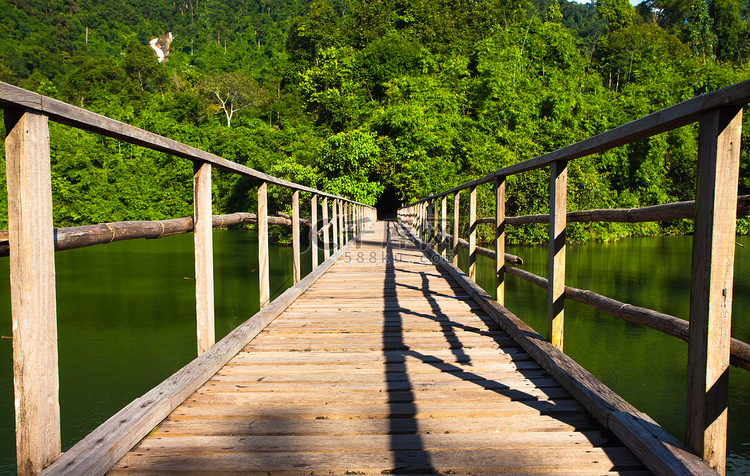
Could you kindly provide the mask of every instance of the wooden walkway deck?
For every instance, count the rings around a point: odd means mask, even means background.
[[[432,264],[392,223],[379,223],[305,293],[212,378],[180,406],[111,470],[110,474],[405,474],[648,474],[641,463],[613,436],[606,431],[479,308],[449,275]]]

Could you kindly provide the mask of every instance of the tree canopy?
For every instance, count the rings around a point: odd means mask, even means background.
[[[750,49],[749,4],[740,0],[647,0],[634,8],[625,0],[598,0],[592,4],[553,0],[315,0],[183,1],[0,0],[0,79],[201,148],[256,169],[368,203],[406,203],[508,165],[562,147],[680,101],[748,78]],[[127,219],[158,219],[191,214],[191,165],[185,161],[54,124],[52,129],[53,193],[57,227]],[[570,209],[641,206],[694,198],[698,128],[688,127],[570,164]],[[546,213],[547,177],[541,170],[508,179],[508,214]],[[570,226],[572,240],[606,239],[633,234],[690,232],[689,222],[640,225],[612,224]],[[219,172],[213,183],[217,214],[255,207],[253,181]],[[750,192],[749,123],[746,113],[740,193]],[[545,241],[546,230],[533,226],[509,231],[511,242]],[[159,63],[148,41],[173,34],[167,61]],[[289,196],[271,188],[271,210],[289,210]],[[489,189],[480,195],[480,214],[490,215],[493,202]]]

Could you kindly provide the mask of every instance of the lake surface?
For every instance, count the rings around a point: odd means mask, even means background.
[[[192,235],[182,235],[153,240],[136,240],[56,253],[56,261],[63,449],[67,449],[114,413],[179,369],[196,355]],[[581,304],[566,301],[565,351],[636,407],[650,415],[677,437],[683,437],[687,343],[597,312]],[[632,238],[611,243],[568,246],[567,284],[591,290],[625,302],[686,318],[688,309],[691,237]],[[252,231],[215,231],[214,240],[216,330],[217,341],[258,310],[257,237]],[[750,373],[733,368],[730,377],[729,474],[750,474]],[[0,474],[15,474],[15,448],[12,381],[12,340],[0,341]],[[539,332],[546,333],[546,292],[510,275],[506,285],[506,306]],[[737,247],[733,336],[750,342],[750,238],[739,237],[745,248]],[[271,246],[271,291],[274,298],[292,284],[291,247]],[[0,335],[11,336],[7,257],[0,260]],[[527,271],[546,276],[546,247],[509,247],[508,251],[523,257]],[[493,262],[479,256],[478,281],[485,289],[493,290]],[[310,271],[310,252],[303,256],[303,275]]]

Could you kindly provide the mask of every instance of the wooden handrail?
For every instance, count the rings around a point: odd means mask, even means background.
[[[653,222],[695,218],[695,200],[690,200],[637,208],[621,209],[602,209],[584,210],[567,212],[567,222],[615,222],[628,223]],[[505,226],[516,226],[530,224],[547,224],[549,220],[549,214],[538,214],[504,218]],[[737,216],[750,216],[750,195],[737,196]],[[488,217],[478,219],[476,223],[487,224],[495,224],[495,218]]]
[[[284,180],[236,163],[202,150],[84,109],[6,83],[0,82],[0,108],[5,109],[19,108],[28,111],[33,111],[46,116],[56,122],[154,150],[201,163],[208,163],[221,170],[234,173],[278,186],[357,203],[364,206],[369,206],[340,196],[326,193],[319,190]]]
[[[459,242],[458,233],[459,198],[461,190],[470,189],[468,276],[474,278],[474,261],[477,253],[474,239],[477,223],[494,223],[496,230],[496,249],[502,249],[497,237],[506,226],[533,223],[549,224],[548,299],[548,322],[547,339],[560,350],[563,346],[564,299],[582,298],[584,292],[574,292],[565,286],[565,251],[567,222],[640,222],[691,218],[695,220],[692,260],[690,314],[691,331],[688,346],[686,437],[687,445],[719,473],[725,472],[726,453],[728,385],[727,380],[731,349],[736,346],[730,338],[730,332],[736,216],[750,213],[750,199],[746,196],[737,198],[742,120],[742,108],[750,102],[750,80],[680,103],[566,147],[495,171],[485,176],[410,203],[399,210],[399,218],[416,237],[430,236],[425,227],[430,223],[422,217],[424,205],[454,193],[454,261]],[[695,122],[699,123],[698,172],[695,201],[659,205],[636,209],[567,211],[567,162],[638,141]],[[477,186],[493,182],[497,185],[506,177],[547,166],[550,170],[550,213],[520,217],[504,217],[505,193],[496,192],[496,217],[477,220],[475,197]],[[502,282],[505,269],[502,254],[495,252],[497,298],[503,300]]]
[[[214,311],[212,230],[218,217],[212,216],[211,175],[212,167],[258,180],[259,276],[261,309],[270,304],[268,225],[278,220],[292,224],[292,220],[267,217],[267,186],[271,184],[292,189],[297,200],[299,191],[312,193],[313,249],[317,240],[316,228],[317,196],[323,197],[323,207],[328,207],[328,198],[354,212],[346,217],[347,226],[356,218],[355,230],[362,231],[365,218],[374,221],[375,209],[362,203],[274,177],[199,149],[74,106],[0,82],[0,108],[5,110],[7,137],[9,239],[5,251],[0,243],[0,253],[10,254],[10,272],[13,282],[11,296],[14,337],[14,387],[16,402],[17,463],[19,475],[36,474],[61,452],[60,432],[55,293],[54,251],[138,237],[156,238],[170,234],[195,231],[195,270],[198,355],[205,354],[214,344]],[[50,163],[49,120],[193,161],[194,168],[193,188],[194,217],[154,222],[112,223],[65,229],[53,229]],[[235,221],[251,221],[252,214],[233,214]],[[299,270],[299,246],[294,246],[296,270]],[[347,244],[339,239],[337,250],[343,249]],[[313,269],[317,264],[317,253],[313,253]],[[295,282],[301,281],[295,272]]]
[[[600,153],[696,122],[702,114],[715,109],[730,106],[745,105],[750,103],[750,79],[737,84],[695,97],[670,107],[658,111],[582,141],[546,154],[499,169],[478,179],[466,182],[448,190],[430,195],[404,206],[406,207],[435,198],[453,194],[471,187],[489,183],[498,177],[504,177],[548,166],[553,162],[561,160],[566,161]]]

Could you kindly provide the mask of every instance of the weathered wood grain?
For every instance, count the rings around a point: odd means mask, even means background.
[[[211,170],[211,164],[196,165],[194,176],[194,223],[195,228],[194,237],[195,259],[196,308],[197,330],[197,351],[199,356],[215,343],[214,308],[213,254],[212,237],[213,228],[212,223]]]
[[[292,244],[293,266],[293,283],[298,283],[301,278],[300,236],[299,223],[299,191],[295,190],[292,195]]]
[[[736,220],[736,210],[734,199],[738,185],[742,120],[742,107],[734,106],[708,112],[701,117],[699,135],[697,202],[692,256],[690,314],[691,329],[688,347],[686,419],[686,441],[689,447],[703,457],[708,464],[721,474],[726,472],[726,447],[728,412],[728,389]]]
[[[267,183],[263,182],[259,184],[257,193],[258,221],[258,228],[259,280],[259,296],[260,308],[262,309],[270,303],[270,276],[268,230],[267,195]]]
[[[54,256],[49,132],[47,117],[30,112],[11,110],[4,113],[7,135],[5,139],[9,234],[11,252],[10,263],[10,280],[13,344],[13,373],[14,387],[17,473],[21,475],[35,475],[61,451]]]
[[[430,465],[410,467],[415,471],[452,473],[553,473],[564,467],[573,474],[626,469],[643,472],[643,467],[616,439],[596,426],[580,405],[534,362],[477,307],[466,307],[466,293],[457,289],[429,260],[419,259],[420,251],[391,225],[380,224],[372,231],[360,234],[348,261],[343,254],[333,268],[179,407],[156,430],[113,469],[112,474],[189,470],[185,462],[201,456],[201,473],[234,471],[253,474],[252,454],[270,474],[295,472],[302,458],[311,457],[316,463],[304,467],[306,472],[339,472],[342,457],[348,458],[344,472],[403,472],[406,466],[381,466],[379,458],[389,454],[388,461],[406,456]],[[375,261],[355,259],[360,251],[365,256],[375,252]],[[429,287],[443,279],[438,293]],[[485,450],[495,455],[485,459]]]
[[[348,243],[327,261],[306,276],[297,284],[288,289],[269,305],[249,319],[204,353],[156,387],[124,408],[59,457],[40,474],[44,475],[100,475],[105,473],[137,443],[222,367],[329,269],[352,244]]]
[[[542,337],[520,319],[498,303],[454,265],[438,258],[440,265],[449,272],[498,324],[565,388],[604,426],[613,431],[638,457],[655,474],[673,474],[688,475],[695,474],[716,475],[715,471],[650,418],[635,409],[560,350]]]
[[[549,191],[550,203],[549,237],[548,250],[548,269],[549,283],[547,295],[547,338],[556,348],[563,350],[564,334],[564,295],[566,260],[566,219],[567,197],[567,162],[557,161],[550,165],[550,187]]]

